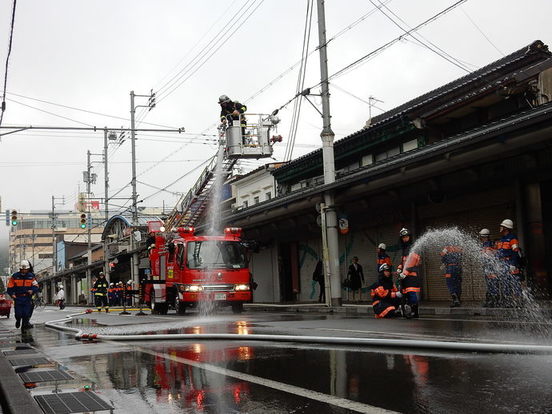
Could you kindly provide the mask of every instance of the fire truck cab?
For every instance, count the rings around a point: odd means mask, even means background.
[[[241,228],[226,228],[223,235],[207,236],[196,235],[194,227],[180,227],[170,234],[159,232],[149,239],[153,243],[148,247],[151,267],[151,277],[144,282],[144,298],[155,313],[166,314],[171,305],[181,314],[189,307],[195,307],[199,304],[222,306],[231,306],[234,313],[242,313],[243,304],[252,300],[251,279],[246,256],[246,250],[241,240]]]

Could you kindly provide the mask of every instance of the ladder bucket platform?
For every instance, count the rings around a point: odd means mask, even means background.
[[[273,143],[277,141],[281,141],[281,137],[270,137],[271,132],[276,126],[279,120],[275,115],[257,114],[240,115],[240,120],[233,120],[232,125],[227,127],[225,131],[226,149],[226,156],[230,159],[253,159],[271,157],[273,153]],[[253,118],[257,118],[254,123],[247,122]]]

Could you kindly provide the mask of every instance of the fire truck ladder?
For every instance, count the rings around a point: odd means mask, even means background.
[[[208,164],[204,169],[196,182],[192,187],[178,202],[165,222],[165,226],[167,230],[177,227],[186,226],[195,226],[207,207],[212,194],[215,178],[215,171],[217,159],[215,155],[210,160]],[[222,174],[226,177],[235,164],[236,159],[229,159],[225,157],[223,160]]]

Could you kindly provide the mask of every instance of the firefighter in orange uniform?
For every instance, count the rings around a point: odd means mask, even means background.
[[[521,306],[521,295],[522,291],[521,282],[522,281],[520,248],[517,236],[513,234],[513,221],[509,219],[505,219],[500,224],[501,239],[496,243],[497,256],[501,262],[500,279],[503,284],[504,306],[508,307]]]
[[[402,228],[399,233],[400,239],[400,244],[402,248],[402,258],[401,262],[397,268],[397,273],[400,279],[401,292],[405,298],[405,302],[410,306],[412,312],[410,316],[415,318],[419,317],[418,303],[419,301],[418,296],[421,292],[420,283],[418,277],[418,269],[421,262],[421,258],[419,254],[415,252],[411,252],[411,248],[413,243],[410,231],[406,228]]]
[[[379,268],[379,281],[370,286],[370,293],[373,301],[372,305],[376,318],[388,318],[400,316],[400,307],[402,295],[394,285],[393,283],[391,269],[388,264],[384,263]]]
[[[462,259],[462,248],[457,245],[446,245],[440,253],[447,287],[451,296],[452,301],[450,307],[457,307],[461,306],[462,282],[462,267],[461,263]]]
[[[31,271],[31,266],[28,260],[22,260],[20,266],[20,270],[12,275],[8,281],[6,292],[14,299],[15,316],[16,320],[15,327],[24,330],[31,328],[30,319],[33,309],[32,296],[39,291],[39,286],[34,274]]]
[[[379,274],[380,270],[380,266],[383,264],[387,264],[391,270],[392,268],[392,262],[389,256],[386,252],[386,244],[382,243],[381,242],[378,246],[377,253],[377,267],[376,269]]]

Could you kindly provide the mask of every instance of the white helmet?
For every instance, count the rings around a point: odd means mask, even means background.
[[[230,100],[230,98],[226,95],[221,95],[219,98],[218,102],[219,104],[229,102]]]
[[[490,235],[490,230],[486,228],[484,228],[480,230],[479,235],[483,237],[489,237]]]
[[[513,229],[514,225],[513,221],[509,219],[504,219],[500,224],[500,226],[509,229]]]
[[[381,242],[378,246],[378,250],[379,249],[385,250],[386,248],[386,244],[382,243]]]
[[[406,236],[410,235],[410,233],[408,229],[406,228],[402,228],[399,233],[400,237]]]
[[[22,260],[20,264],[20,269],[30,269],[30,264],[28,260]]]
[[[390,266],[386,263],[384,263],[380,265],[378,270],[379,270],[380,273],[385,271],[390,270]]]

